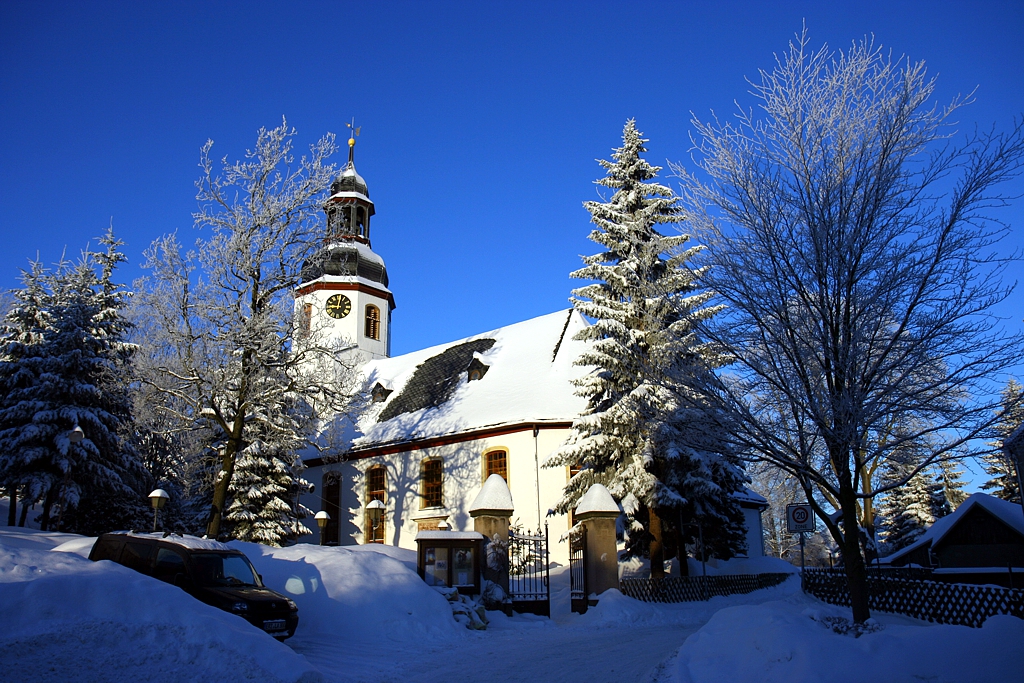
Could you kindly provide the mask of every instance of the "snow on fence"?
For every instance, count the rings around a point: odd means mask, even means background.
[[[667,577],[662,579],[640,578],[620,578],[620,590],[624,595],[646,602],[682,602],[707,600],[714,596],[724,596],[734,594],[743,594],[778,585],[793,575],[790,573],[765,573],[759,574],[677,577]]]
[[[946,583],[918,579],[883,576],[868,576],[869,609],[885,612],[896,613],[936,623],[980,627],[989,616],[1008,615],[1024,618],[1024,590],[981,585]],[[846,606],[850,605],[847,579],[842,570],[816,569],[804,569],[802,585],[804,591],[826,602]]]

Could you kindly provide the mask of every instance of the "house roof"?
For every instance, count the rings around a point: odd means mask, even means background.
[[[370,361],[363,368],[367,388],[373,388],[378,383],[393,390],[382,403],[373,404],[360,419],[350,444],[353,451],[357,451],[387,444],[407,442],[513,424],[572,422],[586,407],[586,400],[576,395],[572,380],[583,375],[587,369],[573,365],[585,346],[572,338],[588,324],[580,314],[570,309],[542,316],[453,342],[390,358]],[[468,372],[470,364],[487,366],[480,380],[469,381]]]
[[[891,562],[928,545],[937,545],[955,526],[964,515],[975,506],[979,506],[999,519],[1022,536],[1024,536],[1024,512],[1019,504],[1005,501],[983,493],[975,493],[969,497],[952,513],[935,521],[914,543],[882,559],[882,562]]]
[[[742,491],[732,494],[743,506],[752,507],[763,509],[769,506],[767,499],[748,488],[743,488]]]

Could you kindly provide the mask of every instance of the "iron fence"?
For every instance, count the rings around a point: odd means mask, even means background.
[[[543,531],[534,532],[511,529],[509,533],[509,589],[513,610],[517,612],[550,616],[550,593],[549,574],[548,529],[546,524]]]
[[[582,523],[572,528],[568,534],[570,555],[570,587],[571,611],[582,614],[587,611],[589,591],[587,579],[586,560],[586,527]]]

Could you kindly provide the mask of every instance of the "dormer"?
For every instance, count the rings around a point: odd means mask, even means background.
[[[390,388],[390,383],[381,382],[377,382],[371,390],[371,395],[373,403],[382,403],[386,401],[389,396],[393,393],[393,389]]]
[[[474,356],[467,369],[468,381],[474,381],[482,379],[489,369],[490,366],[483,363],[479,358]]]

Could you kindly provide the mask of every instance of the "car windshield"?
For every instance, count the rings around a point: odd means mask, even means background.
[[[209,586],[259,586],[260,583],[255,571],[245,556],[241,555],[228,555],[212,553],[197,553],[192,555],[193,564],[199,584]]]

